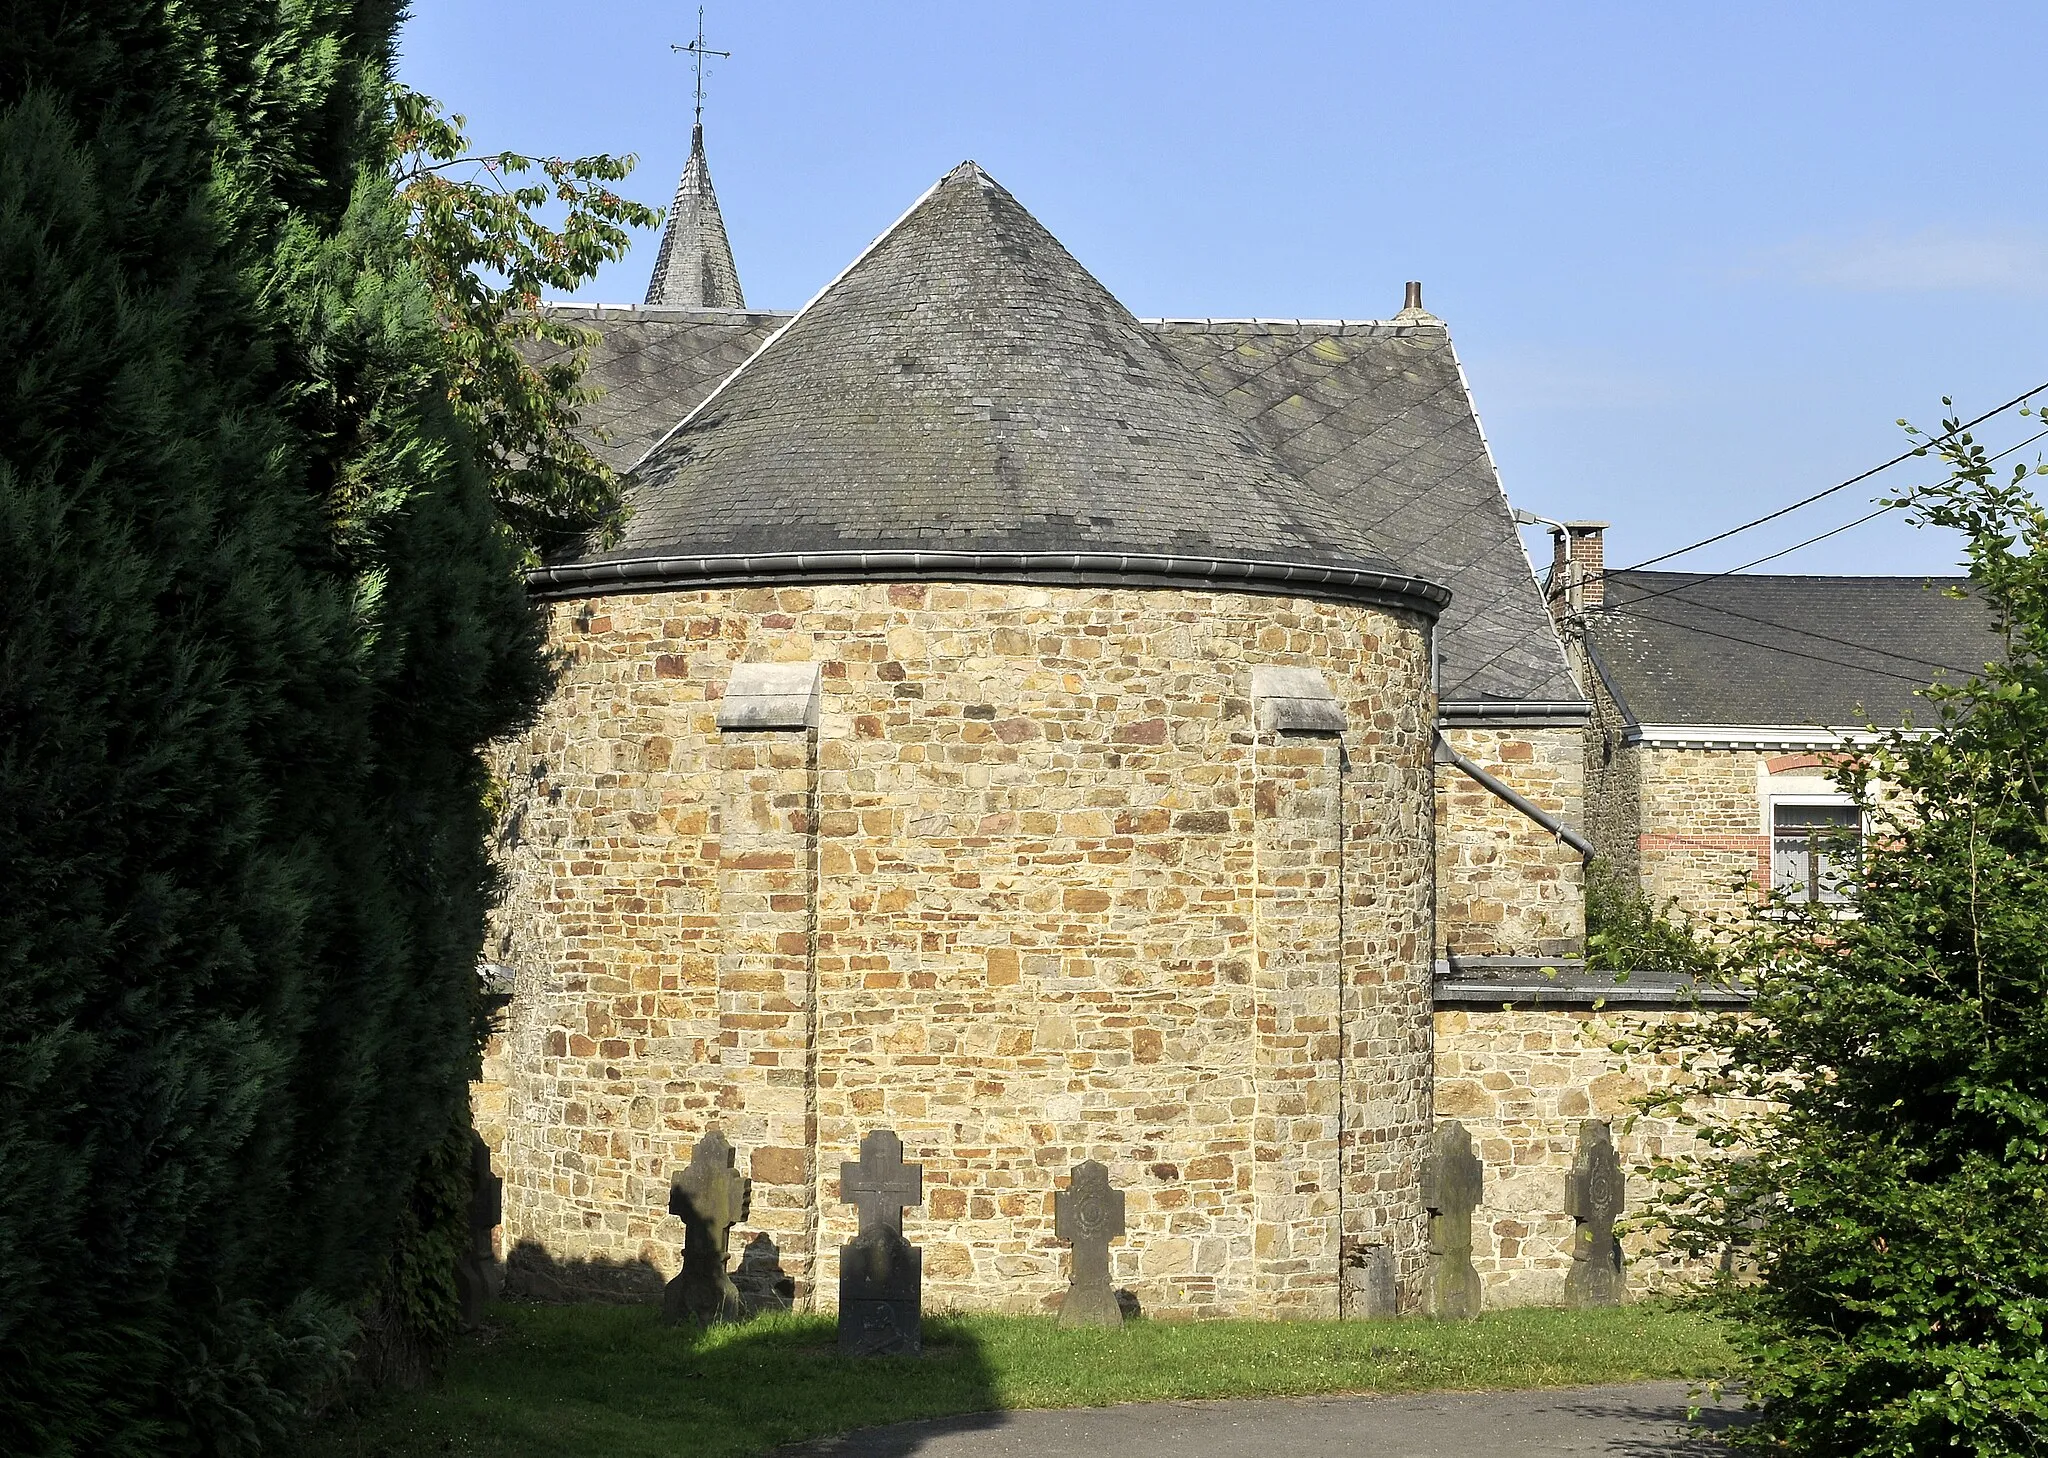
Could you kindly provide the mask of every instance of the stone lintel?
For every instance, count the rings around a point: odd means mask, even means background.
[[[1258,726],[1266,732],[1342,734],[1347,726],[1344,712],[1319,670],[1301,667],[1265,666],[1252,670],[1252,694]]]
[[[808,729],[817,723],[820,676],[820,664],[812,663],[765,663],[736,665],[716,713],[717,726],[723,731],[758,731]]]

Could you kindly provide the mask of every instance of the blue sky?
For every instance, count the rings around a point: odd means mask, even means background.
[[[1846,478],[1899,450],[1898,416],[1934,423],[1945,393],[1971,414],[2048,380],[2048,205],[2040,172],[2043,9],[2019,4],[1593,4],[843,3],[711,0],[706,38],[735,56],[707,69],[706,144],[749,303],[801,305],[942,172],[971,156],[998,178],[1137,314],[1387,318],[1412,277],[1451,329],[1512,500],[1545,516],[1611,520],[1609,562],[1627,566]],[[403,37],[402,76],[468,116],[478,145],[538,152],[637,152],[630,193],[664,205],[688,148],[690,69],[668,46],[695,33],[694,5],[423,0]],[[1769,570],[1914,573],[1951,569],[1955,544],[1893,515],[1776,562]],[[1876,491],[1913,483],[1907,467],[1671,566],[1721,570],[1862,515]],[[590,301],[637,302],[656,251],[652,234],[579,296]],[[2014,412],[1985,432],[2002,447],[2032,433]]]

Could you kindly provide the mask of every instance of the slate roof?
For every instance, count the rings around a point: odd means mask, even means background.
[[[702,124],[693,126],[691,149],[670,208],[656,262],[644,302],[650,305],[723,309],[745,309],[745,301],[705,156]]]
[[[1409,573],[1452,589],[1438,633],[1445,710],[1515,717],[1516,708],[1573,712],[1580,700],[1515,528],[1447,330],[1435,316],[1412,307],[1390,322],[1172,319],[1136,321],[1301,483],[1337,508],[1366,547]],[[604,333],[593,355],[588,381],[606,394],[584,414],[612,437],[599,451],[619,470],[630,468],[788,315],[556,307]],[[1081,533],[1065,534],[1049,519],[1040,528],[1064,546],[1079,546]],[[1096,308],[1108,296],[1089,278]],[[1147,533],[1148,551],[1160,550],[1161,538]]]
[[[681,309],[647,306],[581,306],[557,304],[549,306],[551,315],[588,328],[600,336],[589,355],[583,383],[598,392],[598,399],[580,409],[581,419],[595,452],[616,471],[626,472],[791,316],[788,312]],[[544,361],[557,351],[537,348],[533,358]]]
[[[701,404],[633,471],[633,515],[616,547],[566,554],[543,569],[544,590],[729,576],[763,568],[736,560],[775,558],[771,572],[865,578],[911,554],[945,554],[946,575],[1208,581],[1211,585],[1397,598],[1432,613],[1447,593],[1411,578],[1352,513],[1297,478],[1260,434],[1232,415],[1029,214],[979,167],[967,162],[951,173]]]
[[[1632,724],[1851,728],[1932,722],[1931,707],[1913,691],[1938,679],[1960,680],[2001,655],[2001,646],[1982,603],[1944,593],[1967,584],[1963,578],[1695,574],[1623,570],[1605,576],[1605,605],[1584,615],[1595,667]]]
[[[1391,322],[1151,320],[1162,341],[1305,480],[1353,519],[1411,572],[1451,587],[1453,598],[1440,619],[1441,697],[1447,704],[1561,703],[1581,700],[1522,546],[1446,327],[1418,309]]]

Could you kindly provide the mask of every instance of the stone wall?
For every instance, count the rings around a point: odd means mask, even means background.
[[[1639,869],[1641,889],[1656,906],[1674,899],[1682,909],[1704,920],[1740,917],[1753,908],[1770,879],[1770,841],[1762,830],[1759,768],[1770,757],[1762,752],[1726,749],[1680,749],[1641,745],[1634,747],[1640,796]]]
[[[1489,1307],[1558,1304],[1570,1264],[1574,1223],[1565,1213],[1565,1180],[1575,1158],[1582,1119],[1609,1119],[1617,1152],[1626,1171],[1628,1209],[1641,1211],[1650,1189],[1639,1169],[1654,1159],[1692,1152],[1697,1142],[1690,1129],[1668,1119],[1639,1119],[1630,1127],[1634,1101],[1653,1088],[1668,1087],[1676,1068],[1669,1061],[1621,1059],[1608,1045],[1689,1013],[1518,1007],[1513,1010],[1439,1010],[1435,1015],[1436,1116],[1463,1122],[1485,1171],[1484,1197],[1473,1221],[1473,1254]],[[1647,1238],[1639,1233],[1624,1240],[1631,1294],[1657,1290],[1680,1276],[1705,1274],[1645,1252]]]
[[[1586,835],[1596,848],[1598,859],[1626,884],[1641,884],[1640,838],[1642,830],[1641,747],[1624,742],[1626,721],[1599,678],[1588,666],[1582,677],[1589,683],[1592,712],[1583,737]]]
[[[719,1124],[755,1178],[753,1215],[734,1235],[747,1290],[829,1309],[854,1210],[838,1201],[838,1170],[869,1128],[893,1126],[925,1172],[927,1204],[907,1214],[933,1308],[1047,1309],[1065,1288],[1065,1250],[1051,1235],[1051,1196],[1074,1162],[1096,1157],[1128,1191],[1129,1235],[1114,1248],[1114,1278],[1153,1313],[1175,1315],[1336,1315],[1340,1250],[1385,1243],[1412,1291],[1422,1258],[1418,1167],[1429,1125],[1430,718],[1425,629],[1406,615],[1358,606],[1172,590],[871,584],[658,594],[555,605],[551,635],[568,662],[556,700],[530,735],[504,748],[506,901],[489,952],[517,973],[495,1091],[479,1089],[479,1116],[496,1119],[514,1287],[556,1295],[649,1294],[677,1265],[681,1226],[665,1213],[668,1179],[709,1124]],[[818,662],[823,690],[811,729],[720,732],[714,713],[736,663]],[[1343,740],[1257,730],[1248,691],[1253,665],[1318,668],[1347,715]]]
[[[1436,768],[1435,813],[1437,830],[1438,954],[1576,957],[1585,951],[1583,860],[1578,853],[1452,765]],[[1454,728],[1443,731],[1449,745],[1574,829],[1584,820],[1585,732],[1577,727],[1525,728]]]

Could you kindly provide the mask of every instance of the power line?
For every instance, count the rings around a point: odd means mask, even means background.
[[[1598,575],[1603,577],[1617,571],[1635,571],[1686,554],[1769,522],[1857,484],[1906,461],[1925,454],[1927,450],[2031,399],[2033,395],[2048,391],[2048,381],[1889,460],[1838,483],[1757,518],[1699,541],[1624,568],[1607,569]]]
[[[1689,575],[1687,581],[1631,599],[1632,605],[1690,590],[1704,583],[1738,574],[1763,563],[1774,560],[1912,504],[1914,494],[1910,493],[1905,497],[1885,504],[1859,518],[1736,567],[1713,573]],[[1987,466],[2048,437],[2048,430],[2043,430],[1985,459],[1983,464]],[[1803,631],[1786,625],[1772,624],[1793,631]],[[1610,573],[1604,572],[1599,575],[1603,581]],[[1614,569],[1618,572],[1640,569]]]
[[[1643,621],[1652,622],[1711,638],[1839,667],[1844,666],[1838,657],[1805,652],[1779,644],[1771,643],[1713,630],[1691,623],[1633,614],[1620,610],[1619,615],[1639,617]],[[1925,687],[1929,681],[1925,675],[1903,673],[1877,667],[1861,666],[1856,671]],[[1913,660],[1928,663],[1949,672],[1971,675],[1979,671],[1960,668],[1954,665],[1933,663],[1929,660]],[[1862,644],[1849,644],[1854,647],[1865,648]],[[1839,643],[1847,640],[1827,639]],[[1866,649],[1865,651],[1878,652],[1883,650]],[[1818,638],[1827,635],[1811,634]],[[1890,654],[1897,658],[1905,655]]]

